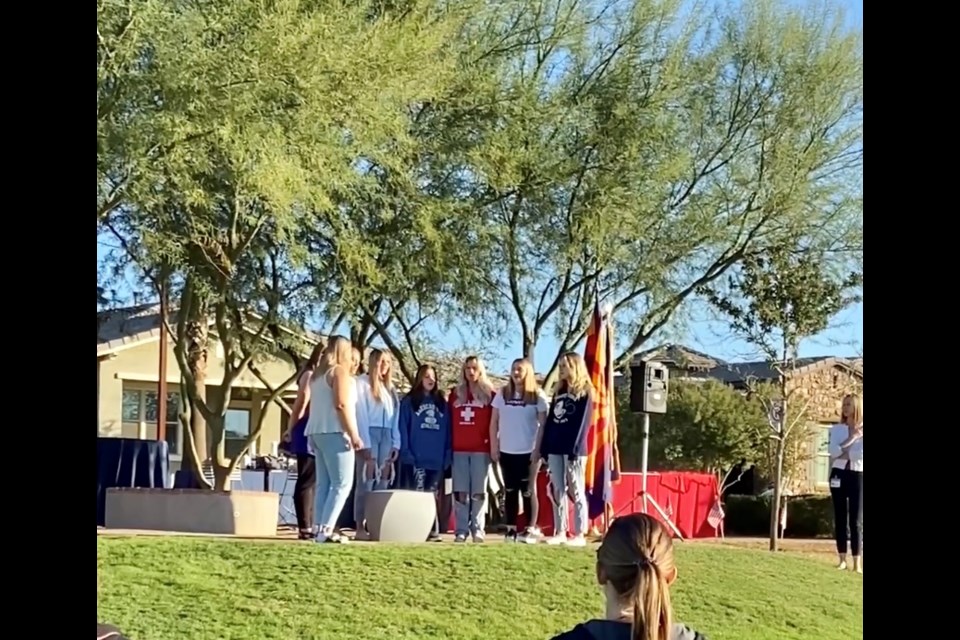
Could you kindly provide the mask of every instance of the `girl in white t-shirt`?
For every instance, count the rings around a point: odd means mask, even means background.
[[[510,380],[494,398],[490,425],[491,457],[494,463],[500,462],[505,493],[506,541],[517,542],[517,520],[521,497],[528,524],[522,541],[536,543],[542,535],[534,519],[535,484],[531,482],[530,472],[538,458],[538,440],[541,427],[545,421],[548,408],[548,399],[537,383],[532,365],[527,359],[517,359],[512,363]]]

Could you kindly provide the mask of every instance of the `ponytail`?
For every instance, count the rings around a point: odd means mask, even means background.
[[[638,578],[634,593],[632,633],[631,640],[671,640],[672,618],[669,588],[663,573],[656,563],[646,560],[638,562]]]

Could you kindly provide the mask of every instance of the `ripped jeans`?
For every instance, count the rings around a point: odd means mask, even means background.
[[[487,492],[487,483],[491,462],[489,454],[483,453],[455,452],[453,456],[452,473],[452,487],[454,494],[455,531],[456,535],[484,535],[485,523],[488,499]]]
[[[577,457],[571,460],[567,456],[550,454],[547,458],[551,500],[553,504],[554,516],[554,535],[564,535],[569,532],[568,523],[568,494],[573,498],[575,519],[572,533],[577,536],[585,535],[589,526],[588,507],[585,486],[585,477],[586,457]]]

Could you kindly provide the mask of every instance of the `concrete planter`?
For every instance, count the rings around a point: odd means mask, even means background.
[[[106,491],[105,526],[109,529],[131,529],[228,535],[247,537],[276,537],[279,503],[279,495],[275,493],[250,491],[217,492],[207,490],[185,489],[111,488]]]

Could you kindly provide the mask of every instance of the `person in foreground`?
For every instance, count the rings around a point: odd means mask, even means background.
[[[122,632],[114,626],[106,624],[98,623],[97,628],[97,640],[127,640],[126,636],[122,635]]]
[[[669,587],[677,578],[677,569],[674,563],[673,543],[668,531],[653,517],[640,513],[614,519],[597,552],[596,575],[606,600],[606,616],[602,619],[595,619],[578,625],[571,630],[554,637],[553,640],[706,640],[705,636],[681,624],[673,624]]]

